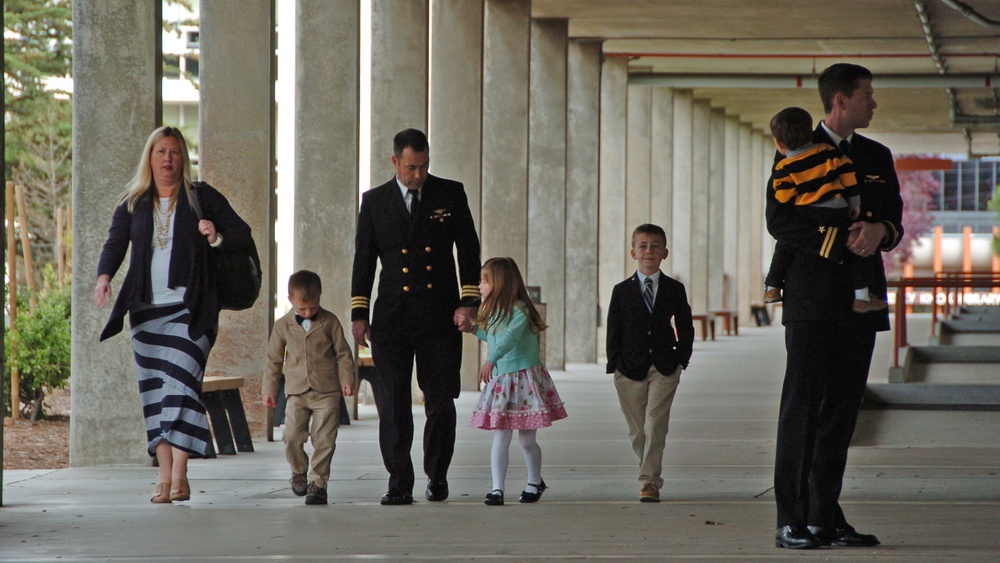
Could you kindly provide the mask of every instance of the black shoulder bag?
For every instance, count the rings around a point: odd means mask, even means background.
[[[219,302],[221,309],[240,311],[251,308],[258,298],[262,281],[262,272],[256,245],[251,239],[251,243],[247,248],[221,250],[211,253],[211,260],[214,265]],[[191,188],[190,193],[192,206],[199,219],[204,219],[196,188]]]

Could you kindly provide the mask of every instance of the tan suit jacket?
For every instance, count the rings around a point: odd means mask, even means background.
[[[262,394],[276,395],[281,374],[285,376],[285,395],[301,394],[311,389],[323,393],[341,391],[343,384],[355,384],[355,365],[339,319],[335,314],[321,308],[307,333],[297,324],[292,311],[275,321],[268,347],[268,367],[263,377]]]

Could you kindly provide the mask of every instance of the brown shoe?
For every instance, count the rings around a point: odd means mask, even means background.
[[[766,289],[763,295],[763,299],[764,303],[770,303],[781,302],[783,299],[781,289],[778,288]]]
[[[293,473],[291,478],[289,480],[293,494],[297,496],[306,496],[308,487],[307,474],[305,473]]]
[[[180,479],[177,484],[177,486],[171,489],[169,499],[171,501],[189,501],[191,496],[189,482],[185,479]]]
[[[865,300],[855,299],[852,306],[852,312],[861,314],[879,311],[887,309],[888,305],[887,301],[872,298],[871,300]]]
[[[659,491],[657,487],[650,483],[645,483],[640,490],[640,502],[648,502],[655,503],[659,502]]]
[[[154,490],[154,494],[151,498],[149,502],[161,504],[171,503],[171,499],[169,494],[170,486],[170,482],[165,483],[158,483]]]

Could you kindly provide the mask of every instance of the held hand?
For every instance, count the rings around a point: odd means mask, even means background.
[[[346,384],[342,386],[342,391],[344,396],[349,397],[353,396],[355,392],[354,385],[352,384]]]
[[[209,244],[215,244],[217,236],[217,232],[214,224],[212,221],[205,219],[200,219],[198,225],[198,229],[201,234],[207,237]]]
[[[483,365],[480,370],[479,374],[479,378],[481,382],[485,384],[489,382],[492,377],[492,373],[495,365],[491,362],[487,361]]]
[[[93,297],[93,301],[96,307],[100,308],[104,308],[108,298],[110,298],[112,294],[110,283],[110,277],[105,274],[98,277]]]
[[[474,309],[470,307],[460,307],[455,310],[453,317],[453,321],[460,331],[465,332],[473,332],[473,326],[471,320],[475,316]]]
[[[886,227],[881,223],[855,222],[848,228],[851,232],[847,241],[848,249],[853,253],[862,257],[867,257],[872,255],[878,251],[878,247],[886,234]]]
[[[263,401],[263,405],[267,408],[276,408],[276,401],[273,395],[269,394],[264,394],[262,397]]]
[[[352,321],[352,334],[356,344],[360,346],[370,347],[369,340],[370,342],[371,330],[369,321],[362,319]]]

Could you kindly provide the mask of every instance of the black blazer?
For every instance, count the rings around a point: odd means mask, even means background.
[[[650,366],[654,365],[662,375],[671,375],[679,366],[687,368],[693,349],[694,332],[691,309],[688,302],[684,285],[660,272],[657,292],[652,313],[646,307],[638,274],[634,275],[614,286],[608,312],[606,349],[607,353],[606,373],[620,372],[632,380],[641,380],[647,377]]]
[[[369,305],[377,262],[381,260],[378,294],[371,320],[373,329],[385,331],[425,333],[454,329],[453,316],[456,307],[474,304],[479,297],[478,284],[480,276],[480,245],[463,184],[429,175],[421,191],[416,219],[411,219],[395,177],[388,182],[364,193],[358,218],[352,279],[352,320],[369,320]],[[454,252],[457,247],[458,273]]]
[[[797,252],[787,275],[783,301],[783,323],[805,321],[822,321],[879,331],[889,329],[888,311],[857,314],[850,312],[853,295],[848,268],[833,260],[827,260],[816,254]],[[902,218],[903,204],[891,150],[880,144],[855,132],[851,141],[851,158],[855,165],[865,222],[882,222],[888,234],[879,247],[883,251],[893,250],[899,243],[903,234]],[[774,200],[773,190],[767,189],[766,216],[768,230],[777,240],[816,228],[813,224],[804,225],[801,217]],[[876,277],[869,289],[873,296],[885,298],[887,291],[884,267],[874,268]],[[820,124],[814,132],[813,141],[833,144],[832,140]],[[873,257],[882,266],[882,257],[880,252]],[[776,160],[782,156],[776,153]]]
[[[210,247],[205,236],[198,233],[197,225],[199,220],[184,194],[179,195],[174,214],[174,237],[168,272],[168,287],[186,286],[184,302],[191,314],[189,334],[194,340],[214,329],[218,323],[219,308],[214,270],[210,267],[211,253],[230,251],[252,244],[251,229],[233,209],[223,195],[207,183],[194,182],[205,218],[213,221],[224,240],[216,249]],[[149,190],[148,197],[139,200],[130,214],[126,201],[121,202],[114,211],[108,237],[100,254],[97,275],[106,274],[114,278],[131,244],[128,271],[100,337],[101,341],[117,334],[123,329],[125,314],[137,305],[151,303],[152,291],[150,273],[153,238],[153,198],[156,190]]]

